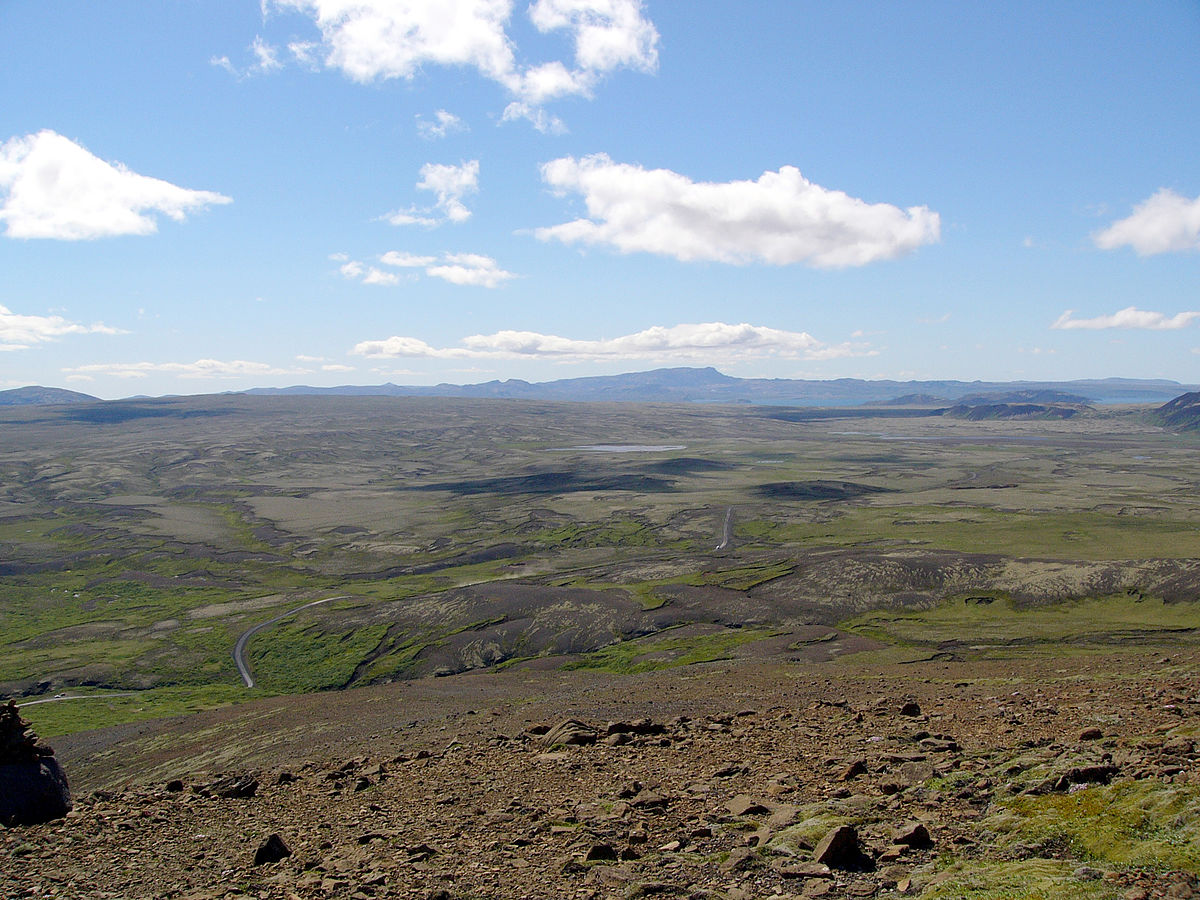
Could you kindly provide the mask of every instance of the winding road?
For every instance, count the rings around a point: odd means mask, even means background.
[[[255,625],[241,634],[235,644],[233,651],[233,658],[246,687],[253,688],[256,683],[246,658],[246,651],[249,640],[258,632],[296,614],[305,609],[340,599],[347,599],[343,596],[336,596],[310,602]]]

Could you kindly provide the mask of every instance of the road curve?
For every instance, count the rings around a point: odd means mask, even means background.
[[[254,626],[242,633],[235,644],[232,655],[240,675],[247,688],[253,688],[256,683],[246,658],[246,651],[249,640],[258,632],[287,618],[305,609],[332,601],[346,598],[342,596],[336,596],[310,602],[269,619]]]

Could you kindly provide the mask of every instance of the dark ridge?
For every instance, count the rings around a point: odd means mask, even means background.
[[[871,494],[890,492],[889,489],[858,483],[838,481],[827,481],[820,480],[805,482],[779,482],[759,485],[753,491],[760,496],[769,499],[815,501],[846,500]]]
[[[1049,420],[1073,418],[1083,410],[1079,406],[1018,403],[998,403],[994,404],[959,405],[943,412],[947,417],[975,421],[1009,419],[1034,419]]]
[[[1190,392],[1179,396],[1161,406],[1150,414],[1151,419],[1166,428],[1178,431],[1200,431],[1200,392]]]
[[[604,476],[582,476],[572,472],[547,472],[521,476],[512,476],[438,483],[408,487],[401,489],[416,491],[448,491],[459,495],[494,494],[552,494],[588,491],[625,491],[655,493],[668,492],[674,490],[674,483],[665,479],[633,474],[619,474]]]
[[[682,457],[658,461],[644,466],[645,471],[661,474],[676,475],[686,475],[704,472],[728,471],[737,467],[729,463],[713,460],[689,457]]]

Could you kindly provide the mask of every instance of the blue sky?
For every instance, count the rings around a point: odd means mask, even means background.
[[[713,365],[732,375],[764,377],[1031,380],[1121,376],[1200,381],[1200,3],[837,3],[628,0],[104,0],[1,0],[0,38],[0,388],[39,383],[105,396],[226,391],[258,386],[542,380],[682,365]]]

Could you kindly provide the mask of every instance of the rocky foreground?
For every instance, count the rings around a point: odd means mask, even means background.
[[[74,811],[50,824],[0,830],[0,897],[127,898],[594,898],[941,897],[1200,898],[1200,656],[1190,650],[1165,659],[1160,650],[1030,661],[937,661],[879,668],[744,662],[678,669],[635,677],[549,672],[464,676],[296,700],[283,698],[143,729],[56,741],[77,791]],[[212,753],[214,742],[236,746],[240,766]]]

